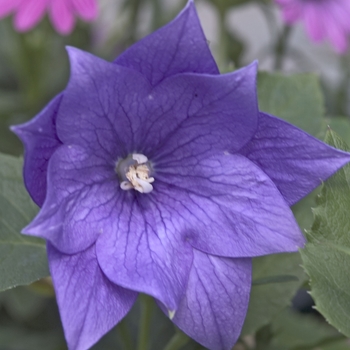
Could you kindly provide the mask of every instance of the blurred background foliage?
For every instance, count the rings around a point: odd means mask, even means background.
[[[336,55],[327,43],[316,46],[307,39],[302,26],[289,27],[282,24],[278,8],[270,0],[196,0],[198,11],[210,46],[222,72],[229,71],[258,59],[261,71],[258,80],[258,88],[260,109],[285,119],[321,139],[325,136],[328,124],[350,145],[350,54]],[[19,157],[23,151],[20,142],[9,130],[9,126],[29,120],[52,98],[64,88],[69,78],[69,68],[65,46],[70,45],[93,53],[108,60],[112,60],[132,43],[158,28],[174,17],[185,4],[186,0],[99,0],[100,14],[97,20],[90,24],[79,22],[71,36],[61,36],[56,33],[47,18],[30,32],[18,33],[13,29],[11,17],[0,20],[0,152]],[[4,155],[0,157],[0,292],[0,350],[62,350],[66,348],[51,281],[48,275],[44,242],[20,235],[20,230],[35,214],[37,210],[25,191],[21,177],[21,160]],[[306,291],[310,288],[302,264],[309,274],[314,273],[310,259],[316,259],[314,255],[303,255],[303,263],[299,253],[262,257],[254,260],[253,289],[247,318],[236,350],[341,350],[350,349],[349,340],[326,322],[318,312],[312,309],[312,302]],[[128,316],[92,349],[149,350],[204,349],[175,329],[150,298],[142,295]],[[293,207],[300,229],[316,234],[319,228],[310,209],[316,205],[315,200],[321,193],[317,190]],[[147,334],[139,334],[140,324],[147,330]],[[333,145],[339,147],[343,146],[332,139]],[[350,305],[340,306],[350,309]],[[309,251],[317,248],[310,246]]]

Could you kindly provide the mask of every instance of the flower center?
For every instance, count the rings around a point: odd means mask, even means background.
[[[151,169],[151,165],[147,157],[141,154],[135,154],[130,155],[124,159],[119,160],[116,166],[116,171],[119,177],[120,181],[120,185],[121,189],[126,190],[134,189],[141,193],[148,193],[153,190],[153,186],[150,184],[154,182],[154,177],[150,177]]]

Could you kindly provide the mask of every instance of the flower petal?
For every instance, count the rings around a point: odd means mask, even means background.
[[[58,0],[51,0],[49,10],[49,14],[54,27],[60,34],[65,35],[69,34],[73,29],[75,23],[75,19],[73,13],[73,9],[66,1]]]
[[[197,151],[202,147],[221,150],[226,149],[237,150],[250,140],[257,128],[258,116],[258,108],[256,94],[256,63],[230,74],[216,76],[192,74],[181,74],[167,79],[153,88],[141,74],[133,70],[109,63],[76,49],[69,49],[72,68],[71,78],[65,94],[57,121],[57,132],[63,142],[82,145],[92,152],[112,155],[115,159],[127,156],[130,151],[141,153],[149,157],[159,157],[161,153],[172,153],[179,145],[179,139],[184,144],[190,139]]]
[[[0,0],[0,18],[2,18],[8,15],[16,9],[17,9],[23,0]]]
[[[112,156],[116,160],[120,157],[126,157],[130,151],[136,149],[136,135],[142,128],[140,121],[140,116],[144,117],[148,115],[140,101],[146,100],[151,87],[147,80],[139,73],[133,70],[110,63],[77,49],[68,48],[71,64],[71,76],[70,81],[66,89],[60,113],[57,119],[57,133],[64,143],[81,145],[92,153]]]
[[[309,36],[313,41],[317,42],[325,38],[325,30],[322,19],[323,13],[322,8],[318,9],[315,5],[311,3],[307,3],[306,5],[305,3],[304,14],[304,18],[306,30]]]
[[[132,46],[115,60],[115,63],[138,71],[145,75],[152,85],[156,85],[166,78],[175,74],[189,72],[196,73],[219,74],[218,69],[209,49],[199,21],[193,1],[189,0],[187,5],[183,11],[171,22]]]
[[[251,257],[282,252],[295,251],[304,244],[304,239],[289,207],[272,181],[264,172],[248,159],[240,155],[234,155],[227,152],[207,157],[205,153],[188,155],[184,157],[171,158],[157,167],[154,174],[153,192],[159,206],[165,208],[175,216],[182,236],[188,242],[195,248],[210,254],[229,257]]]
[[[75,12],[83,19],[87,21],[89,21],[93,20],[97,17],[98,11],[96,0],[72,0],[73,5],[75,9]]]
[[[61,102],[62,94],[59,94],[47,105],[43,111],[30,121],[24,124],[12,127],[11,130],[20,138],[24,145],[25,149],[24,176],[25,185],[32,198],[38,206],[42,206],[46,195],[46,178],[48,163],[50,158],[55,151],[61,144],[56,133],[56,116]]]
[[[207,348],[213,350],[227,350],[231,349],[237,340],[240,334],[248,307],[249,297],[251,285],[251,259],[236,259],[222,258],[210,255],[194,250],[194,256],[193,263],[185,296],[181,302],[173,320],[175,324],[192,338]]]
[[[192,248],[183,238],[176,219],[171,211],[159,204],[152,194],[139,194],[134,191],[125,192],[124,197],[117,209],[117,215],[114,219],[114,233],[105,232],[101,234],[96,244],[98,260],[103,271],[111,281],[126,288],[151,295],[161,301],[171,311],[175,311],[186,289],[189,271],[192,263]]]
[[[152,122],[143,128],[143,147],[142,151],[156,162],[162,158],[171,158],[177,154],[181,157],[191,154],[229,150],[233,153],[243,147],[253,136],[257,128],[258,118],[259,113],[256,92],[256,75],[257,65],[255,61],[249,66],[228,74],[216,76],[189,74],[183,74],[169,78],[155,88],[152,93],[152,98],[157,101],[164,100],[163,105],[167,106],[166,110],[160,103],[161,113],[156,109],[149,118]]]
[[[343,54],[347,51],[348,44],[347,36],[348,34],[345,28],[343,28],[339,15],[335,14],[334,11],[335,10],[334,6],[328,6],[328,14],[325,18],[325,22],[324,24],[329,38],[334,48],[338,53]],[[347,20],[348,23],[348,17]]]
[[[50,269],[54,284],[58,304],[66,339],[70,350],[85,350],[89,348],[120,321],[128,312],[136,300],[137,293],[122,288],[110,282],[101,271],[98,265],[95,252],[95,245],[85,251],[75,255],[66,255],[59,252],[52,246],[48,243],[48,254]]]
[[[69,254],[76,253],[86,249],[95,242],[98,236],[105,231],[110,232],[111,226],[115,212],[115,207],[119,200],[119,181],[114,170],[115,164],[110,164],[105,160],[88,153],[79,146],[69,146],[63,145],[53,154],[49,163],[47,181],[48,185],[47,194],[44,204],[39,213],[29,225],[23,229],[23,233],[44,238],[62,252]]]
[[[260,167],[274,182],[289,205],[294,204],[318,186],[325,180],[340,168],[350,161],[350,157],[348,153],[337,150],[316,139],[298,128],[282,120],[264,113],[260,113],[259,124],[258,130],[254,137],[240,152]]]
[[[26,31],[32,29],[41,19],[43,17],[48,4],[48,0],[25,0],[18,6],[14,21],[16,30],[21,31]]]

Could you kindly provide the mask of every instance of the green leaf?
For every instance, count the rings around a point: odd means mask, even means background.
[[[46,250],[44,241],[31,237],[20,234],[21,229],[28,224],[37,212],[37,208],[31,200],[24,187],[22,179],[22,160],[6,155],[0,154],[0,260],[0,291],[8,289],[18,285],[22,285],[29,284],[49,274],[46,258]]]
[[[66,349],[64,339],[60,331],[40,331],[23,328],[19,326],[3,326],[0,328],[1,350],[36,350],[40,349],[51,350],[59,350]]]
[[[326,119],[327,125],[329,125],[331,129],[335,131],[346,143],[350,144],[350,119],[347,117],[332,117]]]
[[[271,328],[272,337],[271,344],[271,349],[285,350],[300,348],[309,348],[317,346],[325,341],[335,340],[338,341],[341,336],[339,332],[319,318],[314,315],[307,315],[298,313],[288,309],[286,309],[276,317],[272,323]]]
[[[349,270],[350,262],[350,221],[349,217],[350,209],[350,165],[347,165],[326,181],[317,200],[318,207],[314,210],[315,219],[312,228],[308,233],[309,242],[301,253],[304,268],[310,277],[311,294],[315,301],[317,310],[335,327],[345,335],[350,336],[350,281],[347,275]],[[348,151],[349,148],[334,131],[329,130],[325,140],[332,146]]]
[[[345,339],[341,339],[333,342],[327,342],[326,344],[322,344],[320,345],[315,349],[315,348],[311,350],[349,350],[350,350],[350,341]]]
[[[30,286],[20,286],[3,292],[2,291],[1,295],[3,306],[9,316],[14,320],[21,322],[25,322],[30,320],[39,315],[43,310],[46,305],[49,298],[44,298],[39,294],[34,291]]]
[[[344,334],[350,337],[350,282],[347,276],[350,264],[350,249],[345,250],[342,246],[332,244],[328,243],[308,244],[302,253],[303,264],[307,273],[310,277],[311,294],[316,304],[316,308],[327,320],[331,324]]]
[[[277,116],[295,125],[316,136],[320,136],[326,128],[326,123],[324,117],[324,102],[318,78],[312,74],[300,74],[289,76],[285,76],[281,74],[260,73],[258,79],[258,90],[260,110]],[[269,279],[273,276],[285,275],[294,276],[299,280],[261,285],[253,285],[248,312],[242,334],[252,334],[265,325],[269,324],[278,313],[290,304],[292,298],[298,289],[304,282],[306,278],[300,266],[301,262],[300,255],[296,253],[269,256],[253,259],[253,281]],[[302,231],[311,227],[313,216],[310,208],[314,203],[317,191],[312,193],[294,206],[293,211]]]
[[[326,127],[326,122],[324,118],[324,101],[318,78],[315,74],[297,74],[289,76],[285,76],[277,73],[260,73],[258,77],[258,90],[259,106],[260,110],[274,115],[285,120],[298,127],[317,137],[322,137],[323,131]]]
[[[269,324],[276,315],[287,306],[289,305],[292,298],[305,280],[305,276],[301,266],[301,261],[299,253],[288,253],[284,254],[278,254],[261,257],[253,259],[253,281],[257,281],[268,278],[272,276],[292,275],[297,278],[288,282],[254,285],[252,288],[249,306],[247,315],[242,332],[242,335],[252,334],[265,325]]]

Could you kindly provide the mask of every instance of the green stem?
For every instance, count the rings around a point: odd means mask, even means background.
[[[275,16],[273,10],[273,6],[272,8],[271,4],[267,4],[263,2],[259,2],[257,3],[261,10],[263,15],[264,15],[266,22],[268,28],[270,33],[270,37],[274,40],[277,35],[276,32],[276,23]]]
[[[350,51],[348,55],[344,55],[340,57],[341,62],[342,72],[344,72],[343,76],[338,89],[336,99],[336,103],[337,109],[334,114],[344,115],[348,115],[348,110],[347,106],[349,97],[350,83]]]
[[[288,45],[287,45],[291,32],[291,27],[289,26],[285,26],[276,44],[275,49],[275,62],[274,66],[275,70],[281,70],[283,66],[283,63],[285,58],[286,52]]]
[[[183,333],[179,331],[178,331],[170,340],[164,349],[165,350],[178,350],[182,348],[189,340],[189,337]]]
[[[225,70],[227,69],[228,61],[228,47],[229,43],[227,30],[225,22],[226,22],[226,12],[224,9],[220,8],[218,9],[219,13],[220,37],[219,46],[218,61],[218,65],[220,69],[221,70]]]
[[[162,13],[162,6],[160,0],[154,0],[152,1],[153,5],[152,24],[152,29],[153,31],[157,29],[161,26],[162,22],[161,23]]]
[[[140,295],[141,301],[141,316],[140,321],[139,332],[138,345],[137,350],[148,350],[149,346],[150,331],[151,321],[153,310],[154,301],[152,300],[154,299],[149,296],[145,295]]]
[[[12,61],[18,74],[18,78],[21,90],[23,94],[26,111],[30,114],[37,112],[38,107],[40,106],[44,98],[45,94],[43,83],[43,68],[47,53],[46,44],[45,44],[47,37],[46,32],[39,32],[37,29],[29,33],[19,34],[15,35],[17,42],[15,42],[17,50],[17,57]]]
[[[129,328],[124,319],[119,325],[118,324],[117,330],[122,341],[124,346],[124,349],[129,350],[133,350],[134,348],[133,342],[131,336]]]
[[[129,31],[130,35],[129,36],[129,40],[131,44],[135,42],[136,41],[137,27],[138,18],[140,10],[142,0],[130,0],[130,7],[131,7],[130,11],[130,15],[129,24],[130,24]]]

